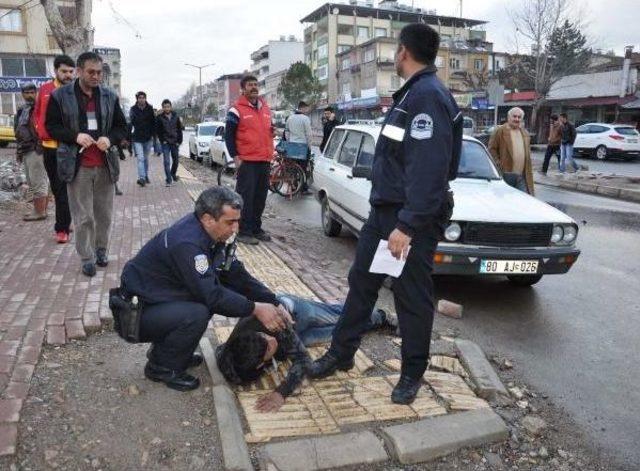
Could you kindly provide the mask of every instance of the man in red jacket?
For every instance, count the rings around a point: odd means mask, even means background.
[[[271,112],[267,104],[259,95],[259,90],[257,78],[251,75],[246,75],[240,82],[242,94],[233,107],[229,109],[226,120],[225,135],[226,146],[230,154],[234,159],[238,169],[236,191],[242,196],[244,203],[241,215],[240,228],[237,240],[242,243],[256,245],[261,241],[270,241],[270,235],[262,229],[262,214],[265,207],[268,190],[270,166],[274,151],[271,118]]]
[[[50,137],[45,125],[46,112],[50,97],[53,91],[61,86],[69,83],[73,80],[75,64],[74,60],[66,55],[55,56],[54,63],[55,76],[53,80],[42,85],[37,96],[33,113],[33,120],[37,135],[42,142],[44,163],[54,198],[56,209],[56,219],[54,229],[56,233],[56,239],[58,243],[65,243],[69,241],[69,236],[71,220],[71,216],[69,208],[66,183],[58,177],[56,155],[58,143]]]

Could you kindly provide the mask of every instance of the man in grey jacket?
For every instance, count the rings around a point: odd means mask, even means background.
[[[302,101],[300,101],[296,110],[287,120],[285,127],[285,136],[287,141],[294,143],[303,143],[309,147],[311,146],[312,134],[311,123],[310,119],[307,115],[309,112],[309,105]]]

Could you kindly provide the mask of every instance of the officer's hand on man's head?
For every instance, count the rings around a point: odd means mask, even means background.
[[[253,314],[269,331],[278,331],[286,329],[287,325],[286,321],[278,310],[274,305],[267,303],[262,303],[256,302]]]

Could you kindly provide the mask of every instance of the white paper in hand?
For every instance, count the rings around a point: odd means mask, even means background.
[[[406,258],[398,260],[391,253],[388,247],[388,240],[380,240],[369,271],[372,273],[386,274],[396,278],[400,277],[406,262]],[[407,252],[407,256],[410,249],[410,245]]]

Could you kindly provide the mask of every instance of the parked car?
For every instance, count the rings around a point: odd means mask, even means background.
[[[475,275],[491,276],[504,274],[513,283],[527,286],[538,282],[543,275],[567,273],[581,252],[576,246],[578,227],[574,220],[559,210],[525,193],[515,189],[505,183],[484,146],[476,139],[464,135],[458,177],[450,184],[454,194],[455,206],[450,225],[446,229],[445,240],[438,245],[434,268],[436,274]],[[343,227],[358,235],[370,212],[369,197],[371,186],[369,179],[375,146],[381,127],[376,125],[360,125],[338,125],[332,133],[324,152],[315,159],[313,186],[322,207],[322,226],[326,236],[337,236]]]
[[[475,130],[475,122],[472,118],[465,116],[463,118],[463,131],[464,135],[468,135],[472,136],[474,134]]]
[[[213,138],[210,143],[210,159],[211,157],[210,165],[212,166],[216,165],[220,166],[224,166],[226,162],[230,160],[229,153],[226,146],[225,139],[225,126],[222,122],[216,131],[216,132]]]
[[[498,126],[494,125],[489,127],[484,129],[484,130],[473,135],[473,137],[480,141],[481,142],[486,146],[488,146],[488,143],[491,136],[495,131],[497,127]]]
[[[193,133],[189,137],[189,152],[190,158],[195,159],[200,162],[202,162],[205,156],[209,156],[210,143],[216,132],[219,127],[224,125],[224,123],[218,122],[204,122],[196,125]]]
[[[13,125],[13,117],[8,115],[0,115],[0,148],[7,147],[10,142],[15,142],[15,137]]]
[[[627,160],[632,160],[640,156],[640,134],[632,125],[596,123],[588,123],[580,126],[576,129],[577,136],[574,145],[574,153],[578,156],[589,156],[601,160],[605,160],[609,158],[621,158]]]

